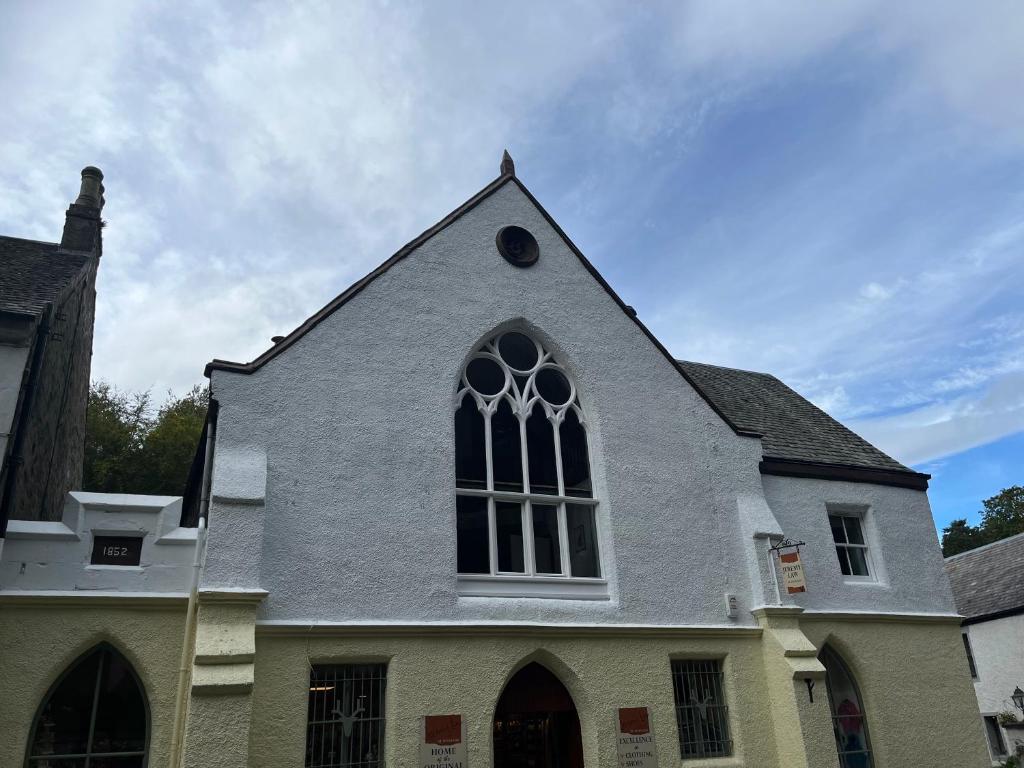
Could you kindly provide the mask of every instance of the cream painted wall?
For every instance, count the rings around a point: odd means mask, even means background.
[[[184,629],[185,600],[166,600],[164,606],[138,603],[123,607],[105,601],[89,605],[90,598],[82,597],[75,606],[65,601],[38,601],[33,605],[18,605],[7,599],[0,606],[0,767],[11,768],[23,765],[27,740],[35,714],[49,688],[67,667],[97,643],[105,641],[117,648],[133,666],[143,684],[150,708],[150,767],[163,766],[167,761],[173,720],[178,666]]]
[[[249,763],[253,767],[302,766],[304,757],[309,671],[309,664],[378,661],[389,663],[386,702],[386,759],[389,767],[410,768],[417,763],[420,715],[462,713],[466,719],[470,767],[481,768],[491,765],[491,731],[495,706],[509,677],[529,661],[538,661],[560,677],[574,698],[580,717],[585,763],[590,767],[616,765],[614,717],[618,706],[650,706],[660,766],[678,766],[680,759],[669,659],[723,657],[735,757],[685,761],[686,768],[754,766],[768,768],[777,766],[771,723],[765,712],[769,692],[765,691],[761,643],[756,629],[711,636],[685,630],[673,637],[626,636],[610,632],[587,637],[562,630],[533,635],[493,630],[489,636],[467,635],[464,629],[459,633],[380,637],[276,636],[258,634]]]
[[[904,620],[863,621],[805,615],[801,624],[803,631],[818,648],[827,642],[841,655],[856,679],[867,718],[870,739],[877,766],[942,766],[950,768],[979,768],[990,765],[981,724],[974,701],[967,694],[972,686],[965,660],[958,622],[916,622]]]

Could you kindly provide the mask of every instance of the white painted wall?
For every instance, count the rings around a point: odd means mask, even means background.
[[[965,626],[963,630],[969,636],[978,675],[974,685],[981,714],[989,715],[1004,711],[1012,711],[1020,718],[1021,712],[1015,708],[1010,697],[1015,687],[1019,686],[1024,690],[1024,614]],[[1021,740],[1024,747],[1024,732],[1019,729],[1003,729],[1004,740],[1012,755],[1014,748],[1014,739]]]
[[[185,593],[189,589],[197,529],[180,527],[181,497],[71,492],[66,499],[61,522],[11,520],[8,524],[7,540],[0,558],[0,592],[53,591],[67,592],[87,590],[101,592]],[[108,566],[90,565],[94,534],[142,535],[143,541],[139,566]]]
[[[27,360],[28,346],[15,346],[0,344],[0,462],[6,456],[7,444],[11,436],[13,419],[16,411],[18,398]]]
[[[507,620],[726,625],[724,592],[739,596],[739,624],[752,624],[749,609],[764,602],[763,550],[755,550],[755,532],[781,532],[771,513],[808,516],[807,481],[775,479],[762,487],[759,440],[736,436],[603,290],[519,189],[510,183],[383,275],[254,375],[214,371],[211,386],[220,406],[205,588],[259,588],[270,590],[260,618],[291,621],[414,620]],[[501,323],[526,329],[543,342],[575,378],[589,427],[603,562],[611,599],[606,601],[459,597],[456,593],[453,392],[464,359]],[[920,525],[928,507],[924,494],[843,484],[842,495],[891,504],[884,531],[914,539],[900,551],[925,562],[922,566],[891,564],[889,593],[882,601],[863,592],[856,605],[882,610],[945,611],[952,606],[939,558],[935,575],[943,584],[921,588],[916,582],[933,575],[934,529]],[[542,253],[537,265],[524,270],[504,262],[493,244],[497,229],[510,223],[526,227],[538,238]],[[852,608],[819,580],[811,594],[815,607]],[[823,515],[795,534],[815,542],[816,552],[831,551],[819,542],[829,528]],[[764,488],[776,492],[770,510]]]
[[[763,481],[766,496],[786,537],[808,543],[800,552],[807,582],[807,593],[790,596],[791,602],[809,610],[923,612],[957,613],[954,604],[926,494],[919,491],[860,483],[764,476]],[[833,509],[864,510],[864,531],[875,579],[869,582],[851,580],[842,575],[828,521],[830,505]]]

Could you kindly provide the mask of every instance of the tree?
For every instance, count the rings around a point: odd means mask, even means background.
[[[86,433],[83,474],[83,489],[100,492],[133,492],[137,470],[137,459],[150,425],[147,416],[150,400],[149,393],[123,393],[104,382],[93,382],[90,387],[86,418]]]
[[[190,466],[198,444],[208,405],[208,388],[197,385],[180,399],[170,395],[154,417],[149,393],[124,393],[104,382],[94,382],[90,389],[86,423],[86,438],[83,490],[113,493],[135,493],[165,495],[183,495]]]
[[[970,526],[965,519],[954,520],[943,531],[942,544],[943,554],[947,557],[1024,532],[1024,486],[1012,486],[1002,490],[998,494],[983,501],[982,520],[977,526]]]

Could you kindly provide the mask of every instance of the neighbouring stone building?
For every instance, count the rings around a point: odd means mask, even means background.
[[[945,563],[958,611],[963,617],[962,637],[992,760],[997,764],[1011,755],[1024,755],[1024,713],[1012,699],[1024,689],[1024,533],[946,558]],[[1016,723],[999,722],[1004,712],[1016,716]]]
[[[17,683],[0,701],[0,765],[59,766],[307,766],[319,768],[674,766],[709,768],[849,768],[932,765],[978,768],[989,763],[954,606],[926,496],[927,480],[873,447],[769,375],[674,360],[523,185],[506,155],[499,177],[250,363],[210,362],[213,405],[185,499],[69,495],[61,522],[23,522],[0,562],[0,679]],[[63,541],[60,569],[40,566],[46,535]]]
[[[102,172],[92,166],[82,171],[81,194],[68,209],[61,242],[55,244],[0,235],[0,453],[3,462],[0,474],[0,547],[7,519],[59,520],[67,491],[81,487],[86,405],[90,377],[95,301],[95,283],[102,247],[100,216],[103,204]]]

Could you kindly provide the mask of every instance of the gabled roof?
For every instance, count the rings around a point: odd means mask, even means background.
[[[57,300],[65,290],[77,279],[90,256],[79,253],[58,252],[59,244],[0,236],[0,311],[32,316],[41,314],[49,304]]]
[[[966,618],[965,624],[975,623],[1024,612],[1024,533],[1022,533],[945,559],[945,566],[951,585],[958,612]]]
[[[761,473],[803,477],[817,477],[883,484],[926,490],[928,475],[916,473],[878,450],[770,375],[676,360],[617,294],[516,175],[511,162],[503,159],[501,175],[433,226],[405,245],[377,268],[352,285],[272,347],[247,364],[215,359],[204,368],[208,378],[214,369],[250,375],[285,350],[386,271],[507,184],[515,184],[614,301],[717,414],[738,435],[763,438],[765,460],[761,464]]]

